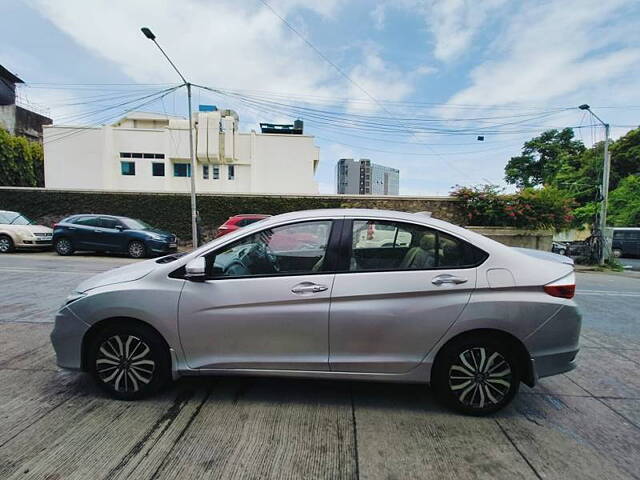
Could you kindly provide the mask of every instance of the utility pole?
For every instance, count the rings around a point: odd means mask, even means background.
[[[192,241],[194,249],[198,247],[197,207],[196,200],[195,178],[196,174],[196,160],[194,152],[193,130],[192,107],[192,95],[191,90],[192,84],[188,82],[168,56],[156,41],[156,37],[149,28],[143,27],[141,30],[145,37],[152,40],[173,68],[179,75],[187,89],[188,105],[189,136],[190,160],[191,212],[192,236]]]
[[[602,199],[600,207],[599,224],[598,228],[601,236],[601,248],[599,254],[599,264],[604,265],[606,258],[606,254],[607,250],[605,233],[608,201],[610,170],[610,158],[609,154],[610,134],[610,125],[602,120],[591,110],[589,105],[583,104],[578,107],[579,109],[587,111],[605,127],[605,140],[604,147],[603,170],[602,185],[601,189],[602,193]]]

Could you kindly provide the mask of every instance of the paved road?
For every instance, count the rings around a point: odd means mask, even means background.
[[[74,285],[93,274],[131,261],[123,258],[87,257],[58,258],[48,254],[16,254],[0,258],[0,479],[268,478],[313,479],[503,478],[591,478],[596,479],[639,478],[640,466],[640,303],[640,278],[592,273],[578,274],[578,301],[584,313],[584,331],[578,370],[542,381],[534,390],[524,387],[512,405],[491,418],[464,417],[440,408],[424,386],[320,381],[217,377],[181,380],[159,396],[140,402],[119,402],[103,396],[86,376],[57,370],[48,340],[53,312]]]

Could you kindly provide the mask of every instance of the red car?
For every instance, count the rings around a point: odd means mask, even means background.
[[[217,238],[232,232],[238,229],[246,226],[266,218],[271,215],[257,214],[241,214],[239,215],[235,215],[231,217],[223,224],[218,228],[216,233],[215,238]]]

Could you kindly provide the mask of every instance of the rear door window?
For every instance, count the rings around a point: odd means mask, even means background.
[[[101,223],[99,218],[97,217],[82,217],[80,218],[75,220],[74,223],[78,225],[93,227],[101,227]]]
[[[351,249],[348,271],[415,270],[468,268],[479,264],[486,258],[487,254],[460,239],[448,234],[420,225],[406,223],[375,220],[354,220],[352,224]]]

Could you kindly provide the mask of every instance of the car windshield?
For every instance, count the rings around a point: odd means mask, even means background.
[[[0,213],[0,224],[21,225],[26,225],[35,224],[25,216],[21,214],[10,213],[4,212],[6,213]]]
[[[152,229],[152,227],[141,220],[137,219],[122,219],[122,221],[126,226],[128,229],[139,230],[147,230]]]

